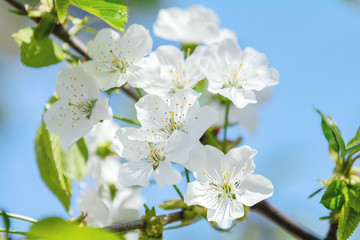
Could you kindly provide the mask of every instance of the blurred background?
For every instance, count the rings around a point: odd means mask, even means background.
[[[256,173],[264,175],[272,181],[275,187],[274,196],[268,201],[287,215],[321,236],[325,236],[329,226],[328,222],[318,220],[323,216],[327,216],[328,212],[319,202],[321,194],[311,199],[306,198],[321,186],[316,180],[330,178],[334,164],[328,154],[328,144],[323,135],[320,125],[320,116],[315,112],[314,107],[333,117],[339,126],[346,142],[353,137],[360,124],[359,91],[360,87],[360,5],[358,1],[326,0],[304,0],[300,1],[234,0],[223,1],[207,0],[198,1],[182,0],[129,0],[124,2],[130,7],[128,27],[133,23],[141,24],[149,29],[154,40],[154,49],[163,44],[179,45],[174,42],[166,41],[153,35],[152,26],[160,9],[175,6],[184,8],[196,3],[213,9],[219,16],[222,28],[228,28],[236,32],[241,47],[251,46],[267,55],[270,67],[276,68],[280,73],[280,84],[273,88],[273,96],[269,102],[259,108],[259,120],[256,132],[252,135],[241,128],[231,128],[231,136],[243,135],[244,143],[258,150],[255,162],[257,166]],[[63,63],[38,69],[25,67],[20,61],[19,48],[10,36],[19,29],[34,24],[26,19],[9,13],[9,6],[1,1],[0,6],[0,183],[0,209],[40,219],[49,216],[69,217],[58,201],[50,192],[40,178],[36,163],[34,149],[34,138],[44,107],[55,88],[56,77],[60,69],[67,66]],[[255,213],[251,213],[247,222],[239,224],[228,233],[216,232],[203,220],[186,228],[166,231],[164,235],[165,239],[257,239],[264,240],[293,238],[285,232]],[[148,206],[159,205],[162,201],[177,198],[176,192],[170,186],[163,189],[152,186],[142,191]],[[111,98],[111,104],[115,113],[125,116],[131,116],[127,98],[121,94]],[[21,222],[12,221],[12,228],[19,230],[27,230],[28,225]],[[85,43],[95,35],[85,33],[79,36]],[[104,23],[94,22],[91,27],[97,28],[104,27]],[[350,239],[360,239],[360,233],[358,229]],[[72,207],[74,216],[78,214],[74,200]],[[184,181],[179,187],[184,193],[186,188]],[[74,199],[78,196],[75,182]],[[165,213],[159,209],[158,213]]]

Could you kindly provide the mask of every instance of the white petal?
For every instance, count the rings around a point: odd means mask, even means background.
[[[102,28],[97,34],[95,38],[89,41],[87,45],[88,47],[88,52],[89,56],[95,60],[99,60],[105,62],[111,62],[115,59],[111,53],[112,50],[115,56],[118,57],[120,52],[119,46],[120,42],[120,34],[112,29],[110,28]]]
[[[111,224],[111,210],[109,204],[107,204],[105,200],[101,197],[98,189],[87,189],[82,192],[80,196],[77,200],[77,204],[78,210],[88,214],[86,220],[90,226],[97,227],[102,227]]]
[[[195,205],[200,205],[207,208],[217,208],[219,204],[219,202],[217,198],[217,193],[214,193],[211,187],[210,188],[208,184],[203,184],[198,181],[194,181],[187,184],[187,190],[184,196],[184,201],[188,206]]]
[[[150,53],[152,48],[153,42],[148,30],[141,25],[133,24],[127,29],[125,33],[122,37],[120,41],[120,51],[121,57],[126,58],[130,62],[134,62],[138,61]]]
[[[175,130],[171,135],[168,140],[165,151],[166,159],[173,162],[183,165],[189,161],[189,156],[190,148],[191,150],[196,142],[196,140],[188,134],[184,132],[179,130]]]
[[[97,100],[92,111],[89,121],[93,124],[95,124],[99,123],[100,120],[107,120],[111,119],[113,115],[112,110],[109,106],[108,103],[108,98],[102,98]]]
[[[207,214],[207,219],[210,221],[215,221],[221,228],[225,229],[230,228],[233,220],[242,217],[244,214],[244,210],[243,205],[227,197],[223,197],[220,201],[218,208],[214,209],[208,209]]]
[[[87,72],[93,77],[94,77],[98,84],[100,88],[104,91],[115,87],[119,87],[125,84],[127,79],[126,78],[126,74],[119,71],[115,71],[108,65],[102,62],[98,61],[89,61],[82,64],[82,65]]]
[[[256,103],[256,97],[254,92],[246,90],[233,87],[229,87],[231,88],[226,88],[219,90],[219,93],[225,97],[231,100],[238,108],[242,108],[246,106],[250,103]]]
[[[235,106],[231,106],[229,116],[230,122],[237,122],[248,131],[253,134],[256,130],[257,124],[258,123],[257,104],[248,104],[246,107],[242,108],[238,108]]]
[[[174,94],[170,94],[169,97],[169,106],[171,110],[175,113],[174,120],[175,122],[179,122],[181,123],[185,121],[183,120],[187,120],[187,115],[190,109],[194,108],[193,109],[193,111],[199,110],[200,106],[198,100],[200,94],[195,91],[191,89],[185,89],[179,91]],[[183,124],[187,126],[187,121]]]
[[[203,135],[205,131],[218,121],[219,117],[219,115],[217,111],[211,107],[209,106],[205,106],[200,108],[198,108],[194,107],[189,109],[188,114],[186,120],[186,127],[183,129],[187,131],[195,138],[198,139]]]
[[[276,69],[272,68],[271,68],[269,69],[268,70],[268,76],[269,80],[268,82],[268,86],[274,86],[278,84],[279,82],[280,75],[278,71]]]
[[[247,206],[252,206],[257,203],[272,196],[273,194],[273,186],[271,182],[267,179],[261,175],[252,174],[247,177],[242,181],[240,183],[239,188],[244,189],[246,190],[241,192],[236,193],[236,201],[240,202]]]
[[[60,98],[69,102],[76,104],[81,101],[97,99],[100,97],[100,91],[95,80],[88,74],[83,69],[82,65],[77,65],[79,66],[69,69],[62,69],[59,74],[57,80],[56,88],[56,92]]]
[[[242,146],[240,147],[231,149],[226,155],[228,156],[228,161],[224,162],[229,165],[223,166],[224,170],[228,170],[230,172],[234,171],[233,172],[235,173],[235,177],[238,180],[242,181],[243,178],[254,172],[256,167],[254,162],[253,161],[253,157],[256,155],[257,151],[248,146]]]
[[[197,172],[194,172],[195,177],[202,182],[208,182],[208,178],[206,177],[205,176],[204,172],[208,174],[213,178],[215,179],[216,178],[218,174],[217,172],[221,172],[222,171],[222,167],[221,158],[226,155],[224,155],[223,152],[216,148],[212,146],[208,145],[207,144],[204,148],[206,152],[206,158],[204,163],[204,167]]]
[[[180,70],[181,69],[176,69],[179,65],[183,65],[185,62],[184,58],[184,54],[181,50],[174,46],[170,45],[162,45],[164,46],[160,46],[156,51],[156,53],[159,63],[163,65],[170,65],[175,67],[176,70]]]
[[[184,164],[182,164],[184,167],[193,172],[197,172],[202,170],[200,169],[203,169],[204,164],[206,160],[206,153],[205,148],[199,141],[197,142],[196,142],[191,150],[190,149],[189,156],[189,161]]]
[[[119,156],[125,158],[125,159],[134,161],[139,160],[147,156],[150,152],[150,148],[148,143],[141,141],[130,140],[129,137],[133,132],[138,130],[135,128],[121,128],[115,132],[115,138],[113,144],[116,151]]]
[[[138,185],[143,187],[147,187],[149,184],[150,179],[154,172],[153,167],[151,163],[134,161],[130,161],[125,163],[120,166],[119,174],[119,178],[120,184],[127,187],[128,186],[133,186]]]
[[[172,185],[176,184],[181,181],[181,174],[172,167],[170,162],[165,160],[165,161],[160,162],[154,173],[154,178],[159,187],[162,188],[166,185]]]

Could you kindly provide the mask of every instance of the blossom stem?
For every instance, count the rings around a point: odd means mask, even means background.
[[[205,133],[207,138],[210,142],[210,146],[211,145],[215,147],[219,148],[219,143],[217,139],[214,135],[212,131],[208,130]]]
[[[141,125],[139,121],[130,119],[115,115],[113,115],[113,118],[129,123],[136,125]]]
[[[176,185],[173,185],[173,186],[178,194],[183,201],[184,199],[184,198],[182,194]]]
[[[189,173],[188,169],[184,168],[185,170],[185,172],[187,183],[191,182],[190,181]]]
[[[17,219],[25,221],[32,223],[34,223],[38,222],[37,220],[29,217],[24,216],[17,214],[10,213],[6,213],[6,215],[10,218]],[[0,211],[0,215],[2,215],[3,211]]]
[[[226,106],[225,117],[224,126],[224,130],[223,128],[224,133],[223,142],[223,146],[222,150],[225,154],[227,151],[227,135],[228,119],[230,105],[230,101],[228,100],[227,99]]]
[[[25,232],[23,232],[15,230],[8,230],[7,232],[7,229],[2,229],[1,227],[0,232],[6,232],[11,234],[26,235],[28,234]]]
[[[140,98],[144,96],[143,95],[140,90],[139,88],[135,88],[135,89],[137,92]]]

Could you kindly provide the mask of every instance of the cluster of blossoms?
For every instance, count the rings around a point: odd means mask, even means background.
[[[89,188],[84,191],[78,201],[79,209],[88,213],[88,217],[95,225],[102,226],[124,220],[124,216],[131,212],[137,214],[142,201],[138,193],[138,186],[147,187],[152,177],[159,186],[174,185],[181,181],[183,175],[174,168],[174,164],[182,166],[193,173],[196,180],[188,184],[184,200],[187,205],[200,205],[208,209],[207,215],[208,221],[215,221],[221,228],[229,228],[233,220],[244,216],[244,206],[251,206],[271,196],[274,190],[271,182],[262,176],[253,174],[255,167],[253,159],[257,151],[247,146],[234,148],[225,154],[217,148],[208,145],[204,146],[200,141],[204,133],[215,126],[223,125],[223,115],[233,123],[240,123],[251,132],[255,130],[257,104],[265,102],[270,94],[269,87],[278,84],[279,74],[275,69],[269,68],[265,55],[250,47],[243,50],[238,46],[235,33],[227,29],[219,29],[219,19],[212,10],[199,6],[193,6],[186,9],[172,8],[160,10],[158,17],[154,25],[154,34],[160,37],[180,42],[184,50],[171,45],[161,46],[152,53],[152,39],[147,29],[139,25],[131,25],[123,35],[111,29],[102,29],[88,44],[88,54],[93,59],[70,69],[65,69],[60,72],[57,81],[56,92],[60,99],[51,106],[44,116],[44,121],[48,130],[59,136],[62,148],[67,152],[76,141],[91,132],[92,137],[90,149],[93,157],[89,161],[89,173],[98,185],[95,189]],[[127,84],[134,88],[141,88],[146,94],[135,105],[140,127],[118,128],[111,121],[113,114],[106,98],[101,98],[100,92],[119,87]],[[196,87],[205,85],[205,79],[208,85],[207,92]],[[200,103],[206,102],[211,104],[202,107]],[[115,151],[122,160],[115,156]]]

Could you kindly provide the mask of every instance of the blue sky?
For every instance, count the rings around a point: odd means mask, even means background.
[[[360,124],[360,114],[358,100],[360,85],[360,27],[360,8],[353,4],[338,0],[268,1],[264,0],[242,1],[181,1],[165,0],[155,8],[133,8],[129,24],[136,22],[145,26],[151,30],[159,8],[174,6],[186,7],[196,2],[212,9],[219,15],[222,27],[230,28],[237,33],[239,45],[243,47],[251,46],[267,55],[270,66],[276,68],[280,73],[280,84],[273,88],[273,97],[270,102],[259,108],[260,120],[256,134],[250,134],[241,128],[232,129],[231,135],[235,136],[240,134],[244,136],[244,143],[258,150],[258,154],[255,158],[257,173],[262,174],[271,180],[275,187],[274,196],[268,200],[285,213],[323,236],[327,230],[329,223],[317,220],[329,212],[319,204],[320,195],[310,200],[305,198],[320,186],[316,180],[329,178],[334,164],[328,156],[328,146],[320,128],[320,118],[314,110],[315,107],[332,116],[339,125],[345,140],[349,140],[355,133]],[[20,63],[18,54],[12,54],[0,49],[0,104],[3,114],[0,126],[0,207],[8,211],[39,218],[53,215],[67,217],[60,204],[41,181],[37,170],[33,142],[36,130],[45,104],[54,90],[57,73],[66,64],[60,64],[40,69],[27,68]],[[165,233],[166,239],[180,239],[202,237],[217,239],[240,239],[240,232],[250,228],[250,223],[239,224],[239,229],[234,229],[232,235],[216,233],[203,221],[183,230],[173,230]],[[143,191],[150,205],[160,204],[162,200],[177,198],[173,188],[160,189],[154,186]],[[119,101],[125,98],[120,96],[112,99],[115,112],[126,114]],[[268,227],[265,221],[252,214],[249,221],[255,226]],[[177,43],[163,40],[154,36],[154,49],[163,44],[177,45]],[[26,229],[26,225],[14,221],[14,228]],[[266,235],[257,239],[281,239]],[[358,230],[351,239],[356,239],[360,235]],[[179,187],[185,192],[185,183]],[[287,234],[284,239],[291,239]]]

